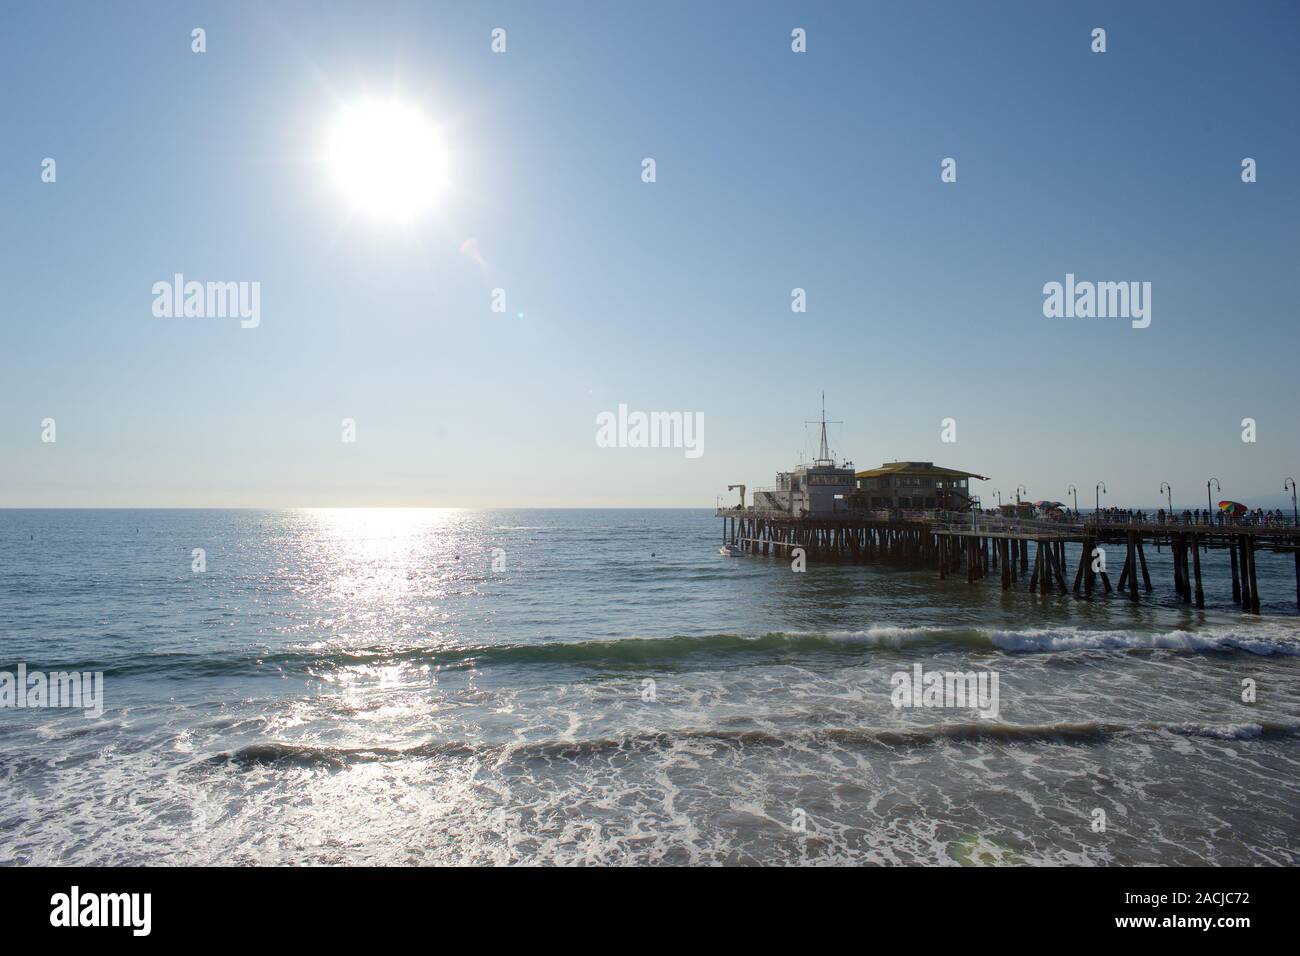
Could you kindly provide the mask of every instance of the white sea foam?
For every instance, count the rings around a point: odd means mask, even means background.
[[[1203,630],[1184,630],[1150,631],[1083,629],[1070,627],[1010,629],[913,627],[881,625],[863,629],[820,632],[792,631],[782,633],[790,639],[815,638],[846,643],[897,647],[929,641],[967,643],[988,643],[1002,651],[1013,653],[1062,652],[1085,650],[1121,650],[1160,649],[1188,652],[1229,653],[1239,651],[1264,656],[1300,656],[1300,628],[1279,623],[1261,623],[1255,626],[1237,627],[1210,627]]]
[[[890,626],[875,626],[861,630],[846,630],[826,632],[820,635],[830,640],[851,643],[873,644],[889,646],[898,646],[943,636],[946,632],[940,629],[920,627]],[[789,632],[791,636],[814,636],[808,632]]]
[[[1259,628],[1220,628],[1201,631],[1176,630],[1148,633],[1112,630],[1086,630],[1071,628],[1000,630],[985,632],[996,647],[1007,652],[1054,652],[1095,649],[1111,650],[1162,649],[1190,652],[1225,652],[1242,651],[1263,656],[1300,656],[1300,642],[1295,628],[1262,624]]]
[[[1218,725],[1193,723],[1186,723],[1169,727],[1172,732],[1189,736],[1204,737],[1225,740],[1245,740],[1263,737],[1266,728],[1260,724],[1244,722]],[[1289,727],[1278,727],[1293,732],[1297,729],[1294,724]]]

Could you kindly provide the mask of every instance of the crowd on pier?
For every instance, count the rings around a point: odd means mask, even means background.
[[[1161,509],[1151,512],[1130,509],[1106,508],[1098,512],[1084,516],[1073,514],[1066,520],[1077,521],[1081,519],[1096,523],[1118,523],[1122,524],[1150,522],[1161,524],[1176,524],[1218,527],[1288,527],[1296,525],[1295,516],[1287,516],[1279,509],[1268,510],[1259,508],[1235,515],[1224,510],[1212,511],[1205,509],[1185,509],[1180,512]]]
[[[1149,523],[1217,527],[1292,527],[1300,524],[1294,516],[1289,516],[1279,509],[1256,509],[1235,515],[1222,510],[1212,512],[1205,509],[1185,509],[1181,512],[1162,509],[1152,511],[1111,507],[1095,512],[1079,512],[1068,508],[1043,511],[1033,508],[1033,518],[1070,524],[1086,523],[1120,524]],[[1004,512],[997,509],[982,509],[980,514],[990,517],[1007,517]]]

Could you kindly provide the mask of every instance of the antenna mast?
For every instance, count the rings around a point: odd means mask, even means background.
[[[824,391],[822,393],[821,435],[819,460],[826,460],[828,457],[828,446],[826,426]]]
[[[819,465],[833,465],[834,461],[830,458],[827,435],[827,426],[828,422],[825,417],[825,399],[823,390],[822,395],[822,413],[820,422],[806,422],[806,424],[820,424],[820,456],[814,464]],[[842,424],[842,422],[829,422],[829,424]]]

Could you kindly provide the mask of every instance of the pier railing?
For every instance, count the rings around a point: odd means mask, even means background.
[[[1083,528],[1081,524],[1058,520],[984,515],[976,514],[973,518],[969,512],[946,515],[933,522],[935,527],[944,531],[955,532],[968,532],[972,531],[992,534],[1019,533],[1076,533]]]
[[[1300,527],[1297,517],[1277,513],[1251,514],[1235,517],[1224,514],[1166,514],[1161,516],[1156,512],[1097,512],[1056,517],[1009,516],[979,512],[954,512],[934,510],[888,509],[841,509],[833,513],[809,516],[787,510],[751,507],[724,507],[717,510],[718,515],[734,515],[765,520],[786,520],[795,519],[839,521],[926,522],[954,530],[985,529],[995,531],[1039,530],[1048,531],[1081,531],[1091,527],[1114,527],[1181,529],[1294,529]],[[782,493],[773,489],[754,489],[758,492]]]

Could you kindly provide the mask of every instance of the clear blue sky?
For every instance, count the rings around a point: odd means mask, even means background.
[[[712,4],[420,3],[41,4],[6,7],[0,39],[0,322],[0,506],[587,505],[710,506],[729,481],[765,485],[813,445],[807,428],[825,388],[835,449],[864,467],[895,458],[928,459],[992,476],[980,490],[1064,499],[1071,481],[1090,504],[1095,480],[1108,482],[1110,503],[1155,504],[1160,481],[1174,484],[1176,506],[1203,504],[1208,476],[1248,504],[1280,503],[1282,479],[1300,470],[1296,412],[1300,230],[1300,15],[1297,3],[1142,3]],[[341,104],[396,90],[441,128],[451,159],[451,185],[431,214],[403,227],[353,217],[321,167],[322,141]],[[151,285],[178,272],[194,279],[261,282],[261,325],[153,317]],[[1042,286],[1070,272],[1082,279],[1151,281],[1153,322],[1044,318]],[[634,409],[703,412],[705,453],[595,447],[595,416],[624,402]],[[939,182],[940,159],[958,159],[958,183]],[[791,28],[808,30],[808,54],[790,52]],[[489,311],[491,288],[507,289],[508,314]],[[942,418],[957,419],[957,444],[940,444]],[[507,29],[508,53],[489,51],[492,28]],[[207,30],[207,54],[190,52],[191,28]],[[1241,183],[1240,161],[1257,159],[1259,182]],[[808,313],[790,312],[793,287],[807,289]],[[1257,419],[1258,442],[1242,443],[1240,420]],[[41,183],[42,158],[57,159],[57,183]],[[1089,51],[1095,26],[1107,29],[1107,53]],[[57,444],[40,442],[43,418],[57,420]],[[357,443],[339,441],[344,417],[357,420]],[[658,182],[640,181],[645,156],[656,158]],[[474,238],[486,265],[460,251]]]

